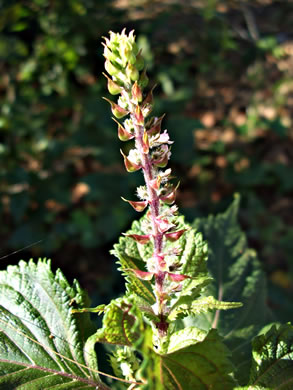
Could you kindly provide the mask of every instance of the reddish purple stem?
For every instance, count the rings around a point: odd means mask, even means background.
[[[140,126],[136,124],[136,120],[134,115],[132,115],[132,121],[134,125],[135,133],[135,139],[136,147],[140,154],[141,158],[142,168],[147,189],[151,217],[152,231],[154,242],[154,251],[153,256],[159,256],[162,252],[163,238],[164,234],[160,232],[156,223],[156,220],[159,216],[159,210],[160,202],[159,197],[150,184],[153,179],[152,162],[149,152],[148,154],[143,153],[143,142],[144,126]],[[160,321],[157,325],[160,336],[167,334],[168,324],[165,320],[164,313],[164,293],[163,288],[166,272],[160,270],[159,264],[157,264],[157,268],[155,276],[156,282],[155,282],[158,307]]]

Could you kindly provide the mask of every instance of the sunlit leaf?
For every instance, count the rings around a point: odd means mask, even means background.
[[[251,341],[255,334],[263,327],[270,317],[270,312],[266,303],[266,283],[264,274],[255,252],[248,247],[246,238],[239,225],[237,218],[239,203],[239,197],[237,197],[225,213],[194,221],[196,228],[203,232],[204,238],[209,242],[209,253],[208,268],[214,279],[207,289],[206,294],[214,296],[217,300],[242,302],[242,308],[235,310],[210,312],[206,314],[197,316],[191,323],[204,329],[216,327],[231,349],[233,354],[233,361],[238,369],[239,377],[243,384],[247,379],[250,365]]]
[[[28,389],[48,389],[53,387],[57,389],[81,388],[94,389],[98,386],[102,389],[109,388],[101,383],[97,373],[93,373],[88,366],[84,349],[85,341],[92,331],[92,325],[87,314],[71,314],[71,308],[88,305],[87,299],[76,280],[71,287],[60,271],[54,275],[50,268],[50,261],[39,259],[38,263],[21,261],[18,266],[9,266],[7,271],[0,271],[0,388],[13,389],[17,388]]]

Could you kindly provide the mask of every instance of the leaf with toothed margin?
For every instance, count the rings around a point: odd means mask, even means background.
[[[140,331],[139,327],[142,322],[141,317],[141,312],[138,310],[133,298],[129,296],[112,300],[110,304],[106,306],[104,311],[103,324],[102,328],[90,337],[90,343],[92,341],[122,346],[133,346],[140,337]]]
[[[132,238],[128,237],[121,237],[118,244],[114,245],[114,249],[112,252],[115,256],[119,258],[118,265],[119,263],[121,267],[118,269],[122,271],[126,278],[126,289],[129,294],[134,293],[144,301],[149,307],[155,303],[155,297],[152,291],[152,287],[150,281],[139,279],[136,275],[132,270],[146,271],[144,264],[140,258],[129,255],[128,253],[132,253],[131,249],[136,243]]]
[[[179,316],[186,315],[184,316],[192,315],[196,315],[202,313],[206,313],[212,310],[224,310],[235,309],[241,307],[243,303],[235,302],[225,302],[216,300],[213,296],[209,296],[205,297],[201,297],[195,300],[190,304],[188,297],[184,297],[184,299],[180,300],[180,305],[174,305],[168,317],[169,321],[173,321]],[[185,299],[186,303],[183,303]]]
[[[174,348],[175,351],[161,356],[160,360],[163,376],[164,389],[173,390],[204,390],[208,389],[219,390],[232,390],[235,383],[231,375],[233,367],[229,359],[229,352],[228,350],[215,330],[213,330],[201,341],[193,343],[196,339],[190,341],[194,344],[178,349]],[[182,340],[187,341],[186,333],[191,331],[187,327],[177,335]],[[172,350],[172,344],[169,349]]]
[[[263,389],[274,389],[291,390],[293,387],[293,327],[290,323],[283,325],[274,325],[261,331],[262,334],[258,336],[253,340],[252,347],[252,356],[253,356],[250,374],[249,385],[246,389],[249,390],[254,390],[258,388]]]
[[[33,388],[37,390],[53,389],[72,389],[76,388],[97,389],[109,389],[106,385],[102,384],[98,375],[91,370],[94,357],[96,365],[96,356],[86,354],[85,342],[93,330],[88,314],[71,314],[71,307],[77,308],[88,306],[88,299],[75,280],[71,287],[59,269],[55,274],[51,270],[49,260],[39,260],[36,264],[32,260],[27,263],[22,261],[16,266],[9,266],[6,271],[0,271],[0,389],[14,389],[18,388],[29,390]]]
[[[204,238],[209,242],[209,254],[208,267],[213,280],[207,288],[206,295],[213,295],[217,300],[242,302],[243,306],[236,310],[210,312],[205,314],[201,314],[188,319],[187,323],[207,330],[212,327],[216,327],[233,353],[233,361],[237,369],[236,376],[240,384],[246,385],[248,379],[249,369],[251,362],[251,341],[254,336],[268,321],[272,321],[271,315],[267,305],[266,280],[260,263],[254,250],[248,248],[246,237],[237,220],[240,199],[237,195],[235,200],[225,212],[215,216],[211,215],[207,218],[197,219],[194,223],[194,227],[202,231]]]
[[[132,238],[128,236],[124,236],[119,238],[119,243],[114,245],[114,248],[111,253],[115,255],[118,259],[117,263],[121,266],[118,270],[122,271],[126,278],[126,289],[129,294],[133,293],[142,299],[146,306],[151,310],[151,305],[155,304],[155,297],[152,290],[151,282],[147,280],[142,280],[136,276],[136,275],[132,270],[136,270],[146,272],[145,262],[152,254],[152,243],[141,244],[137,242]],[[131,230],[126,233],[126,235],[131,234],[138,234],[142,236],[143,232],[138,221],[134,221]]]
[[[210,283],[211,279],[208,274],[206,265],[208,249],[207,243],[203,241],[202,234],[197,232],[184,222],[183,218],[179,216],[178,221],[180,224],[180,230],[185,228],[187,230],[183,236],[178,241],[180,242],[179,246],[183,249],[179,258],[182,265],[182,269],[181,273],[191,277],[186,279],[182,284],[182,289],[174,298],[174,305],[179,306],[183,300],[187,304],[187,300],[191,304],[195,299],[199,297],[203,289]]]
[[[235,382],[232,376],[233,366],[230,361],[230,353],[220,337],[214,329],[208,333],[193,327],[188,327],[174,333],[165,344],[164,348],[156,352],[152,351],[147,344],[141,347],[141,352],[143,356],[147,356],[143,370],[141,374],[148,379],[148,384],[145,388],[148,390],[205,390],[209,389],[218,390],[230,390],[234,389]]]

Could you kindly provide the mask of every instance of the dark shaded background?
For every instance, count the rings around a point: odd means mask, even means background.
[[[141,181],[140,174],[125,174],[119,150],[120,144],[108,105],[100,98],[108,95],[102,75],[103,67],[101,39],[110,30],[135,29],[139,44],[145,56],[151,85],[157,83],[155,114],[167,113],[164,123],[175,142],[172,151],[171,168],[181,182],[177,205],[191,222],[195,217],[225,210],[236,191],[242,195],[240,221],[247,234],[251,246],[257,250],[269,277],[270,306],[279,311],[283,320],[290,320],[293,283],[293,176],[292,172],[293,150],[292,112],[293,100],[293,3],[289,1],[259,0],[247,1],[192,0],[186,1],[158,0],[37,0],[9,1],[1,0],[0,5],[0,166],[1,258],[1,268],[22,258],[51,256],[54,268],[60,267],[69,278],[77,278],[97,303],[117,295],[123,286],[113,258],[107,253],[122,231],[126,230],[137,215],[119,197],[134,199],[135,188]]]

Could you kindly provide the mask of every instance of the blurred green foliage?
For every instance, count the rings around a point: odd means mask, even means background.
[[[0,54],[2,58],[1,69],[1,171],[2,219],[1,235],[8,238],[8,246],[18,248],[40,239],[44,239],[42,245],[47,252],[60,248],[65,240],[77,239],[82,248],[96,247],[115,238],[128,220],[129,211],[116,195],[129,192],[127,180],[121,172],[118,143],[106,104],[100,99],[104,89],[99,70],[102,65],[102,56],[97,54],[101,35],[111,27],[107,14],[115,19],[115,11],[109,8],[110,1],[100,1],[98,8],[95,1],[82,1],[70,0],[63,2],[37,1],[12,2],[1,5],[1,37]]]
[[[62,259],[72,268],[72,255],[75,261],[100,257],[100,262],[107,257],[105,250],[129,224],[135,215],[119,196],[134,199],[134,188],[142,181],[139,174],[126,175],[120,156],[115,124],[111,121],[109,108],[100,96],[108,96],[102,76],[103,63],[101,39],[109,30],[134,29],[146,57],[151,85],[157,83],[155,113],[168,113],[164,122],[174,142],[171,161],[173,172],[181,182],[178,204],[189,219],[222,210],[229,204],[235,191],[242,193],[241,221],[248,233],[250,244],[257,249],[275,286],[285,287],[289,292],[293,290],[292,228],[293,210],[293,180],[292,173],[293,149],[292,117],[293,101],[293,33],[291,19],[293,3],[270,0],[243,1],[221,0],[200,1],[138,0],[65,0],[61,2],[50,0],[2,1],[0,5],[0,101],[0,191],[2,255],[40,240],[44,241],[31,248],[33,254],[51,254],[55,260]],[[101,271],[97,262],[91,272],[97,276]],[[88,272],[88,268],[79,267],[79,272]]]

